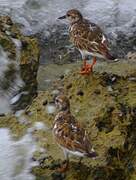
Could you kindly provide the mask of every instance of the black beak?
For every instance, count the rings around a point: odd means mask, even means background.
[[[57,19],[66,19],[66,15],[62,16]]]

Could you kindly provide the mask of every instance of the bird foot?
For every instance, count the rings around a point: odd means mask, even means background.
[[[87,64],[83,67],[82,68],[80,72],[80,74],[85,75],[89,75],[92,71],[92,65],[91,64]]]
[[[57,169],[57,170],[59,173],[63,173],[67,171],[68,169],[69,164],[66,160],[65,163],[64,161],[60,168]]]

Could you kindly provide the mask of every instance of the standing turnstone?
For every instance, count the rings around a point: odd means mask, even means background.
[[[56,105],[59,110],[58,114],[56,115],[53,127],[53,134],[56,141],[60,146],[63,150],[66,159],[66,163],[62,167],[62,171],[64,171],[68,166],[69,162],[68,155],[71,154],[81,157],[87,156],[85,157],[95,158],[97,155],[92,146],[90,143],[88,136],[84,128],[82,128],[80,124],[76,121],[75,117],[73,116],[72,115],[70,111],[70,105],[69,101],[67,97],[63,95],[60,95],[56,97],[55,102]]]
[[[69,32],[70,40],[77,48],[80,52],[82,56],[83,62],[83,66],[80,72],[82,74],[90,74],[90,73],[93,69],[93,67],[96,62],[96,57],[104,58],[114,60],[115,58],[109,53],[108,42],[106,37],[100,28],[95,24],[86,19],[84,19],[82,15],[79,11],[75,9],[71,9],[64,16],[57,18],[60,19],[65,19],[65,18],[69,20],[70,24]],[[91,64],[87,64],[86,60],[86,56],[88,55],[92,55],[94,57],[93,59],[93,63]]]

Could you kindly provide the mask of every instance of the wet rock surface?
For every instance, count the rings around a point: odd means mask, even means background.
[[[68,30],[68,26],[64,25],[55,25],[55,26],[49,28],[50,35],[43,38],[43,33],[37,35],[40,40],[40,43],[42,51],[42,55],[40,59],[40,63],[43,64],[53,64],[51,63],[60,64],[65,64],[74,62],[78,60],[81,56],[78,50],[73,46],[69,40]]]
[[[121,31],[117,31],[116,33],[116,37],[113,36],[109,34],[108,35],[109,40],[110,44],[111,51],[115,56],[116,54],[116,57],[122,58],[126,57],[129,52],[130,52],[134,53],[136,50],[136,38],[135,40],[136,33],[136,29],[135,24],[131,25],[133,26],[133,31],[130,33],[126,33]]]

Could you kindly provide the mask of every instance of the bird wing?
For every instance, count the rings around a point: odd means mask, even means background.
[[[73,25],[72,31],[70,33],[71,41],[75,44],[78,49],[85,50],[90,52],[94,52],[102,54],[106,54],[102,52],[108,52],[108,43],[107,38],[100,28],[100,27],[93,23],[85,19],[82,23],[77,24]]]
[[[56,121],[55,125],[54,126],[54,132],[55,138],[58,143],[59,144],[63,147],[64,147],[71,151],[77,151],[83,153],[88,153],[91,148],[91,145],[87,136],[86,132],[81,126],[75,119],[73,116],[69,115],[70,116],[66,115],[68,116],[63,116],[63,121]]]

